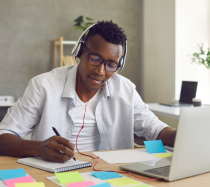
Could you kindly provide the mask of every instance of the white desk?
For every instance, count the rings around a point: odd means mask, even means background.
[[[14,105],[16,103],[0,103],[0,107],[9,107]]]
[[[180,112],[183,107],[173,107],[169,106],[161,105],[157,103],[147,103],[149,107],[150,110],[154,113],[158,115],[159,115],[171,118],[178,119],[179,119]]]

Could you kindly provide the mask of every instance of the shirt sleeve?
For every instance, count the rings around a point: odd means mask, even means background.
[[[20,98],[18,100],[15,104],[15,105],[9,108],[4,118],[0,124],[0,135],[6,133],[8,133],[16,135],[20,137],[24,137],[32,132],[34,127],[40,120],[43,106],[42,105],[42,95],[40,89],[39,80],[38,82],[37,78],[32,78],[29,82],[23,96]]]
[[[158,118],[153,112],[149,110],[148,105],[144,103],[139,95],[135,89],[134,98],[134,133],[139,137],[144,137],[148,140],[156,140],[159,134],[164,128],[168,127],[168,125],[158,119]]]

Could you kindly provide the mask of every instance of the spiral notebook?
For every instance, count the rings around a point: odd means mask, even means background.
[[[27,158],[22,158],[17,160],[17,164],[18,163],[26,165],[37,168],[43,170],[55,173],[60,172],[61,172],[78,169],[87,167],[91,167],[93,165],[89,162],[79,161],[75,161],[72,159],[64,163],[57,163],[53,162],[45,161],[40,158],[34,157],[29,157]]]

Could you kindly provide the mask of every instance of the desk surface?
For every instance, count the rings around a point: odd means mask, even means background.
[[[54,176],[54,174],[52,173],[41,170],[17,163],[17,158],[11,157],[7,157],[4,156],[0,157],[0,168],[1,170],[6,169],[11,169],[24,168],[27,174],[28,174],[34,178],[37,182],[44,182],[45,186],[48,187],[58,187],[58,185],[53,183],[47,179],[45,178],[47,177]],[[206,173],[204,174],[191,177],[172,182],[158,181],[150,181],[139,179],[141,181],[149,185],[151,185],[157,187],[184,187],[188,186],[192,187],[196,187],[200,186],[205,187],[210,186],[210,173]],[[123,171],[119,169],[119,165],[123,165],[125,164],[109,164],[104,161],[101,158],[96,166],[96,169],[106,169],[118,171]],[[87,161],[92,162],[92,166],[97,161],[85,156],[83,156],[79,154],[77,152],[75,157],[79,160]],[[91,167],[87,168],[85,168],[77,170],[81,173],[93,171]],[[122,174],[136,180],[139,180],[127,174]],[[95,156],[95,155],[90,152],[87,152],[87,154]],[[136,175],[140,177],[147,178],[147,177],[136,174]]]
[[[183,107],[176,107],[161,105],[157,103],[147,103],[149,107],[149,109],[153,112],[158,115],[160,115],[171,118],[178,119],[179,119],[180,113],[180,112]],[[188,105],[187,107],[189,107]]]

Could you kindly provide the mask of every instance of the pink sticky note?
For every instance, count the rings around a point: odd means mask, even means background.
[[[68,183],[67,185],[70,187],[84,187],[91,186],[95,185],[95,183],[91,181],[82,181],[82,182]]]
[[[9,187],[15,187],[15,183],[27,183],[34,182],[33,178],[30,176],[27,176],[23,177],[11,179],[4,180],[5,184]]]

